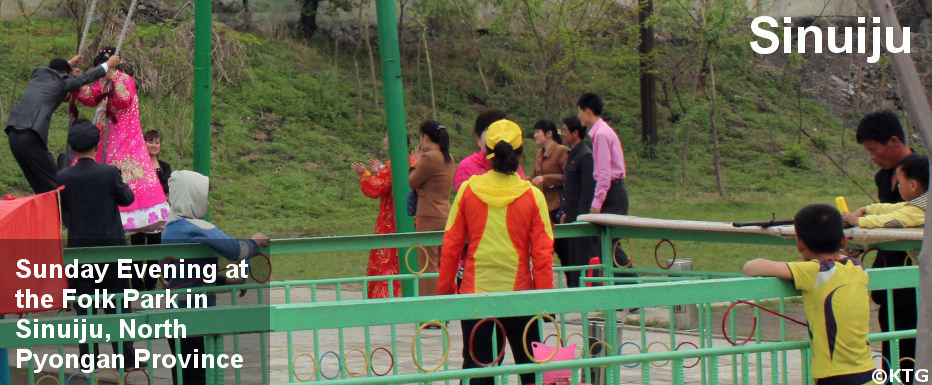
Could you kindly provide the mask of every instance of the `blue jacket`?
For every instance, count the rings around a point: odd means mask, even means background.
[[[205,229],[192,223],[186,219],[180,219],[168,223],[162,234],[162,244],[199,243],[207,246],[225,258],[234,261],[238,261],[250,257],[259,253],[258,245],[253,240],[238,240],[220,230],[216,227]],[[200,280],[188,283],[192,279],[182,278],[174,278],[166,281],[170,287],[184,286],[178,289],[208,286],[216,284],[208,284]],[[217,263],[218,259],[213,257],[193,259],[185,259],[184,265],[195,263],[204,266]],[[208,306],[215,306],[215,297],[212,295],[208,295]],[[224,279],[218,268],[217,281]]]

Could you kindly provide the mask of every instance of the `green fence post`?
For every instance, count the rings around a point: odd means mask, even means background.
[[[211,0],[196,0],[195,5],[193,75],[193,130],[194,152],[194,170],[206,176],[210,176],[211,162],[211,95],[212,7]],[[206,219],[209,220],[209,211]]]
[[[382,67],[383,87],[390,154],[395,218],[397,232],[414,232],[413,218],[407,215],[406,200],[409,191],[408,178],[409,163],[402,77],[395,6],[395,2],[391,0],[376,0],[379,37],[379,51]],[[402,282],[402,289],[405,296],[412,296],[414,292],[413,282],[407,280]],[[401,274],[411,273],[404,261],[399,261]],[[406,254],[407,248],[398,248],[399,259]]]

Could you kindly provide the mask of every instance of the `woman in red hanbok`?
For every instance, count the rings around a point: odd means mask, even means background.
[[[360,176],[360,187],[365,196],[375,199],[380,199],[380,207],[374,233],[379,234],[394,233],[396,229],[394,215],[390,161],[384,164],[374,159],[370,159],[368,165],[372,172],[366,169],[366,165],[356,162],[352,164],[352,170]],[[396,248],[371,250],[367,270],[367,276],[390,275],[399,274],[400,270]],[[367,298],[389,298],[388,281],[378,281],[368,283]],[[393,297],[401,297],[400,282],[396,280],[393,284]],[[387,152],[387,137],[384,141]],[[409,157],[409,168],[412,160]]]

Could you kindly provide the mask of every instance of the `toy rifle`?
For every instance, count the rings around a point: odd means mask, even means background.
[[[759,226],[763,228],[771,227],[773,226],[792,225],[794,222],[793,218],[780,219],[776,219],[774,214],[772,214],[772,220],[762,221],[736,222],[732,223],[733,227],[740,227]]]

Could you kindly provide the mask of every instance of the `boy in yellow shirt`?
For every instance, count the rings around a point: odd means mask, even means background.
[[[896,169],[895,174],[897,182],[897,188],[904,201],[899,203],[882,203],[874,204],[863,207],[852,213],[844,213],[845,223],[863,228],[897,228],[920,227],[924,225],[925,210],[927,203],[927,194],[929,179],[929,162],[927,157],[913,154],[904,159]]]
[[[868,276],[858,260],[842,256],[838,252],[846,246],[842,217],[835,208],[822,204],[812,204],[801,209],[794,218],[797,248],[804,260],[800,262],[783,262],[758,259],[747,262],[742,269],[745,274],[751,276],[770,276],[793,281],[796,289],[801,291],[809,329],[812,373],[816,385],[833,384],[864,384],[873,383],[871,375],[875,368],[867,338],[870,315]]]

